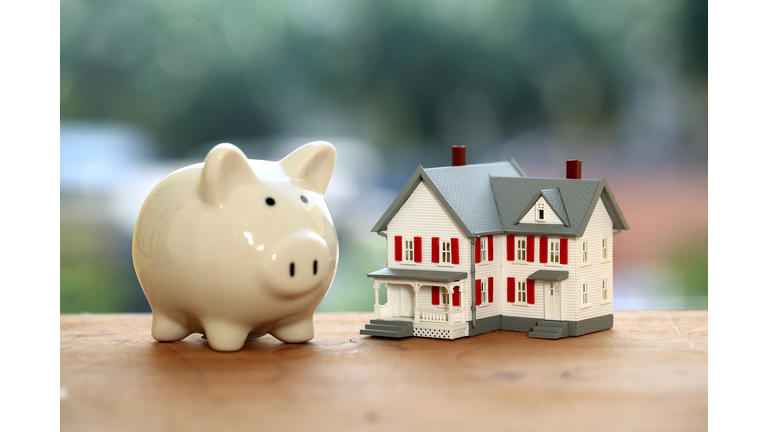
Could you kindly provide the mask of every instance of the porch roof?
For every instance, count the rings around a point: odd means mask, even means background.
[[[570,273],[566,270],[538,270],[530,275],[528,278],[533,280],[552,281],[560,281],[568,279]]]
[[[451,282],[467,278],[467,272],[434,271],[422,270],[398,269],[385,268],[369,273],[367,276],[371,278],[385,279],[408,280],[443,282]]]

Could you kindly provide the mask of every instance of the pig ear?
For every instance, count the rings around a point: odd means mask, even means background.
[[[316,141],[305,145],[294,151],[279,162],[279,164],[288,175],[293,178],[310,182],[316,192],[325,194],[329,182],[334,171],[336,159],[336,150],[329,142]]]
[[[205,159],[202,173],[200,191],[203,201],[209,204],[216,205],[222,204],[230,190],[237,186],[245,184],[254,184],[258,183],[258,178],[251,168],[245,155],[240,149],[230,143],[223,143],[215,146],[208,154]]]

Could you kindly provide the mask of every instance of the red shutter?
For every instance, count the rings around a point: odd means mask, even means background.
[[[402,261],[402,236],[395,236],[395,261]]]
[[[460,263],[459,254],[459,239],[457,238],[452,238],[451,241],[451,254],[452,264],[458,264]]]
[[[509,277],[508,279],[507,277],[507,301],[510,302],[515,302],[515,278],[513,278]]]
[[[432,237],[432,262],[435,263],[439,263],[440,251],[439,237]]]
[[[494,257],[493,240],[493,236],[488,236],[488,251],[489,261],[493,261]]]
[[[481,281],[482,280],[478,279],[475,282],[475,297],[476,305],[480,305],[481,303]]]
[[[457,286],[453,288],[452,301],[453,299],[453,306],[460,306],[460,300],[461,300],[459,287]]]
[[[414,237],[414,261],[418,263],[422,263],[422,238],[420,237]]]
[[[535,281],[531,279],[527,279],[527,303],[530,304],[535,304],[534,292],[535,290]]]
[[[488,280],[488,299],[489,303],[492,303],[493,301],[493,277],[489,277]]]
[[[566,238],[561,238],[560,241],[560,263],[566,265],[568,264],[568,239]]]
[[[527,261],[530,262],[534,262],[534,238],[533,236],[529,236],[528,238],[527,236],[526,249],[526,253]]]
[[[432,286],[432,305],[439,305],[440,303],[440,287],[436,286]]]
[[[508,235],[507,238],[507,260],[510,261],[514,261],[515,259],[515,239],[514,235]]]
[[[481,238],[477,237],[475,244],[475,263],[480,263],[481,261]]]
[[[543,236],[541,237],[540,238],[540,263],[547,263],[548,261],[548,256],[547,258],[548,250],[548,238]]]

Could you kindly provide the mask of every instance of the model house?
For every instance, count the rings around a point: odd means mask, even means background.
[[[581,335],[611,328],[613,324],[613,236],[629,228],[605,178],[598,180],[581,179],[581,161],[567,161],[566,179],[528,178],[514,160],[465,166],[465,149],[454,147],[454,166],[425,169],[420,166],[372,230],[387,238],[387,267],[368,274],[374,281],[375,317],[360,334],[387,337],[413,336],[452,339],[499,330],[528,332],[529,336],[550,339]],[[379,304],[379,291],[386,288],[387,304]]]

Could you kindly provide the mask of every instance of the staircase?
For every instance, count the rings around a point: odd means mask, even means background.
[[[372,319],[370,323],[365,325],[365,329],[360,329],[360,334],[374,336],[392,338],[398,338],[413,337],[413,323],[409,321],[390,320],[382,319]]]
[[[552,339],[557,339],[564,338],[569,336],[569,329],[567,323],[558,321],[542,321],[537,322],[532,331],[528,333],[529,338]]]

